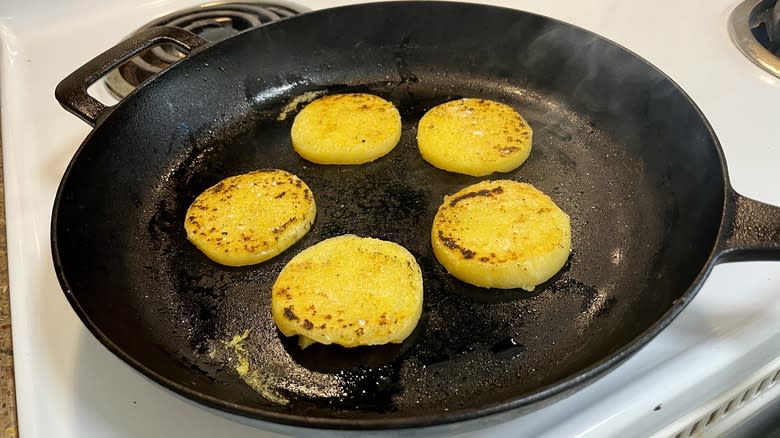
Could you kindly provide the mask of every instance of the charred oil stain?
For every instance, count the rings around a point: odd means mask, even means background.
[[[585,312],[592,308],[598,298],[599,292],[597,288],[591,285],[588,285],[568,276],[562,276],[549,286],[549,290],[555,293],[570,294],[578,295],[582,297],[581,307],[580,305],[581,312]],[[593,315],[597,317],[603,317],[609,315],[612,309],[617,303],[617,298],[611,297],[605,300],[603,304],[599,306],[599,310]]]
[[[184,302],[189,304],[191,319],[195,326],[195,331],[198,339],[213,339],[220,334],[217,325],[219,308],[227,290],[226,284],[230,283],[229,276],[216,274],[215,276],[199,275],[188,269],[180,268],[177,276],[178,284],[177,292]]]
[[[410,70],[406,59],[405,48],[409,43],[411,37],[407,35],[402,41],[397,52],[394,54],[394,60],[401,84],[412,84],[419,81],[418,77]]]
[[[387,219],[395,221],[416,220],[424,209],[427,198],[426,194],[422,188],[409,185],[395,183],[386,185],[382,190],[376,190],[356,191],[352,192],[354,199],[354,204],[353,208],[362,211],[383,216]]]
[[[179,219],[176,215],[176,211],[171,206],[169,201],[162,200],[158,208],[153,215],[147,226],[147,231],[152,238],[151,240],[155,250],[162,251],[170,251],[172,246],[171,238],[174,233],[174,228],[178,225]]]
[[[329,404],[341,409],[382,413],[396,412],[398,408],[393,400],[403,389],[400,379],[400,372],[401,362],[397,361],[384,366],[373,368],[363,368],[343,370],[336,373],[347,388],[343,396],[329,400]]]
[[[383,238],[383,235],[378,235],[375,231],[384,229],[384,238],[391,240],[389,234],[408,234],[409,230],[415,230],[427,220],[425,207],[430,200],[429,195],[421,188],[398,182],[375,188],[359,189],[347,192],[320,193],[320,197],[317,201],[321,219],[323,232],[327,237],[347,233],[352,233]],[[344,181],[364,180],[359,185],[370,185],[373,175],[353,175],[345,172]],[[337,218],[352,218],[351,221],[338,220]]]
[[[609,316],[615,306],[618,302],[617,298],[612,297],[608,298],[595,314],[594,317],[604,317]]]

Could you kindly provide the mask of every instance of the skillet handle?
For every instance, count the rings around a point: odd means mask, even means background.
[[[729,197],[726,210],[725,223],[718,241],[718,262],[743,261],[759,261],[763,260],[780,261],[780,207],[771,205],[745,197],[737,193],[733,189],[729,189]]]
[[[148,29],[131,36],[97,56],[69,75],[59,83],[55,90],[55,97],[64,108],[94,127],[113,107],[106,106],[88,94],[87,89],[100,78],[146,48],[162,43],[172,43],[187,51],[191,52],[209,42],[208,41],[184,29],[167,26],[161,26]]]

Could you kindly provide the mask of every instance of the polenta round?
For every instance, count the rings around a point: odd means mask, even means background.
[[[292,245],[308,232],[316,214],[316,205],[310,189],[296,176],[283,170],[267,169],[229,177],[208,188],[195,199],[187,211],[184,224],[188,239],[209,258],[216,262],[230,266],[244,266],[258,263],[274,257]]]
[[[529,291],[549,279],[562,268],[569,256],[571,244],[570,218],[549,197],[531,185],[510,180],[480,181],[445,198],[434,219],[431,236],[435,256],[450,274],[463,281],[481,287],[507,289],[520,288]]]
[[[299,345],[303,348],[315,342],[350,347],[400,343],[412,333],[421,316],[423,297],[423,284],[421,271],[414,257],[403,247],[392,242],[352,235],[343,235],[322,241],[296,255],[282,270],[272,288],[272,317],[284,336],[299,336]]]
[[[532,129],[524,119],[508,105],[484,99],[466,98],[448,102],[434,107],[425,113],[419,122],[417,136],[418,148],[423,158],[433,166],[443,170],[474,176],[484,176],[496,172],[508,172],[520,166],[529,156],[532,143]]]
[[[305,106],[295,117],[291,130],[291,139],[294,150],[304,159],[320,164],[360,164],[372,161],[390,152],[399,142],[401,134],[401,119],[398,110],[389,102],[375,95],[360,93],[323,96]]]

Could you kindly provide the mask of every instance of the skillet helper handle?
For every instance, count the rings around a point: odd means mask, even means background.
[[[727,209],[726,225],[722,231],[718,244],[719,254],[718,260],[722,262],[739,261],[780,261],[780,207],[771,205],[745,197],[729,189],[729,201]]]
[[[97,56],[69,75],[58,84],[55,91],[55,97],[64,108],[94,127],[112,108],[103,104],[88,94],[87,89],[94,83],[106,74],[143,50],[160,43],[171,43],[191,53],[196,49],[208,43],[208,41],[184,29],[167,26],[161,26],[148,29],[131,36]]]

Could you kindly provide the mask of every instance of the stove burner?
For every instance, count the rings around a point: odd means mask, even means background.
[[[737,46],[752,62],[780,79],[780,0],[745,0],[732,12],[729,22],[729,31],[731,38]]]
[[[176,12],[159,18],[141,27],[138,31],[162,25],[179,27],[190,31],[212,42],[217,42],[246,30],[304,12],[304,7],[265,3],[243,2],[228,2],[226,3],[210,3]],[[171,44],[162,44],[147,49],[107,74],[105,80],[108,89],[116,97],[121,99],[150,77],[186,56],[179,48]]]

